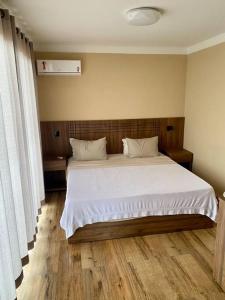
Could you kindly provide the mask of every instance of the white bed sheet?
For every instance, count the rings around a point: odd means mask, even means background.
[[[69,162],[67,172],[67,188],[66,199],[64,208],[60,223],[66,234],[67,239],[73,235],[78,228],[91,223],[142,217],[147,216],[187,214],[203,214],[215,221],[217,210],[217,204],[215,194],[213,189],[210,185],[200,178],[174,162],[169,158],[163,155],[151,158],[127,158],[123,155],[109,155],[108,160],[100,161],[75,161],[71,159]]]

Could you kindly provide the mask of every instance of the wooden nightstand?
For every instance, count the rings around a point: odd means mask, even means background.
[[[67,163],[66,158],[58,159],[60,158],[54,157],[45,157],[43,161],[44,176],[45,190],[46,192],[53,191],[58,191],[65,190],[66,188],[66,167]]]
[[[192,171],[193,155],[193,153],[185,149],[166,149],[165,151],[164,149],[164,154],[165,154],[171,158],[173,160],[184,167],[191,171]]]

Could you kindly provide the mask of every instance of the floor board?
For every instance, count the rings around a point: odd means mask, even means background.
[[[200,230],[138,237],[69,245],[65,239],[64,232],[60,229],[59,222],[64,203],[65,193],[49,193],[46,204],[42,207],[42,213],[39,219],[37,240],[34,249],[29,252],[30,263],[24,267],[24,279],[17,291],[17,300],[65,300],[87,300],[104,299],[108,300],[133,299],[179,300],[183,299],[188,300],[193,299],[200,300],[204,299],[215,300],[225,299],[225,294],[212,278],[212,266],[215,238],[215,229]]]

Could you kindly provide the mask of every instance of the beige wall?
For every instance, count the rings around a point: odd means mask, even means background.
[[[210,182],[220,192],[225,191],[225,43],[193,54],[188,56],[187,69],[186,95],[185,106],[185,147],[194,152],[194,171]]]
[[[41,120],[68,120],[132,118],[185,116],[185,130],[184,141],[185,147],[194,152],[194,171],[207,180],[220,192],[225,191],[225,43],[187,56],[177,55],[137,55],[103,54],[36,53],[37,58],[50,59],[82,59],[82,77],[56,77],[52,76],[38,77],[39,101]]]
[[[40,114],[41,120],[71,120],[135,118],[154,117],[169,117],[184,116],[184,110],[185,86],[186,62],[186,56],[182,55],[151,55],[107,54],[83,54],[53,53],[36,53],[36,58],[51,59],[82,59],[82,75],[79,77],[72,77],[46,76],[38,77],[38,83]]]

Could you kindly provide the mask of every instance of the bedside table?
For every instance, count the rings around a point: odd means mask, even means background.
[[[187,169],[191,171],[192,171],[193,155],[193,153],[185,149],[165,149],[163,153],[168,156],[173,160]]]
[[[45,186],[45,190],[46,192],[53,191],[59,191],[66,190],[66,167],[67,163],[66,158],[64,158],[60,159],[56,157],[45,157],[43,160],[44,180]]]

